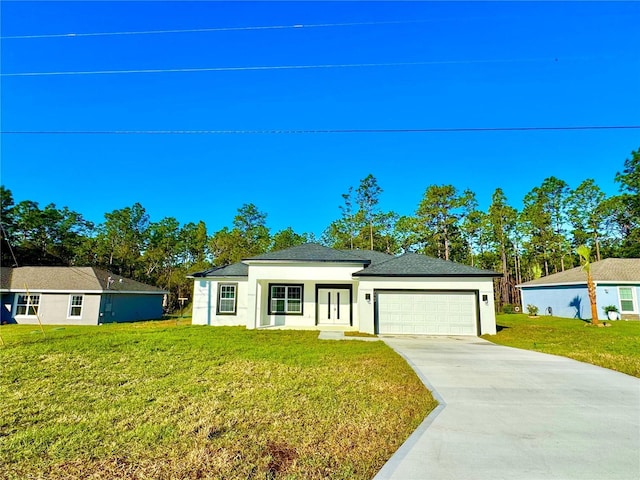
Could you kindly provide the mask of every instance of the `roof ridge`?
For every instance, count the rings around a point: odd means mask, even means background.
[[[339,249],[328,247],[315,242],[308,242],[308,243],[297,245],[281,250],[267,252],[251,257],[243,258],[242,261],[279,261],[283,260],[304,261],[322,261],[345,262],[350,262],[371,261],[360,257],[355,254],[349,254]]]
[[[404,252],[404,253],[398,256],[391,256],[391,258],[385,260],[377,263],[375,265],[376,267],[379,266],[383,265],[391,261],[397,260],[398,259],[410,252]],[[365,269],[367,268],[369,267],[365,267]]]

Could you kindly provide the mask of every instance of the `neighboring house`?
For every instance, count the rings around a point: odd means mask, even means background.
[[[497,273],[412,253],[396,257],[379,252],[356,250],[337,250],[311,243],[246,259],[238,263],[190,275],[195,281],[192,323],[206,325],[243,325],[250,329],[275,327],[299,329],[334,329],[386,334],[473,335],[496,333],[493,293],[493,280]]]
[[[566,271],[554,274],[518,285],[520,289],[523,308],[526,310],[527,305],[534,305],[538,307],[541,314],[550,312],[555,316],[571,318],[588,319],[592,318],[586,283],[586,274],[580,266]],[[596,294],[598,314],[598,319],[607,319],[602,307],[613,305],[618,308],[621,318],[636,320],[640,319],[640,313],[638,302],[640,295],[640,259],[626,259],[611,258],[591,263],[591,273],[596,286]]]
[[[38,324],[38,316],[43,324],[93,325],[102,323],[125,322],[160,318],[163,313],[162,303],[165,291],[155,287],[122,277],[101,269],[90,267],[55,267],[34,266],[13,268],[3,267],[1,273],[0,284],[2,323]]]

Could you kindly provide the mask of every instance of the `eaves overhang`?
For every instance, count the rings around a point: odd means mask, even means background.
[[[383,277],[388,278],[392,277],[413,278],[498,278],[504,276],[499,273],[490,273],[470,274],[466,273],[444,274],[440,274],[436,273],[432,274],[415,274],[417,273],[409,274],[410,273],[405,274],[399,273],[395,274],[387,273],[388,274],[380,273],[368,273],[365,271],[354,272],[353,276],[364,277]]]
[[[328,259],[312,259],[296,260],[258,259],[243,259],[242,262],[249,265],[258,264],[281,264],[294,265],[298,264],[302,265],[310,263],[337,264],[364,265],[370,265],[372,261],[361,259],[354,260]]]
[[[199,280],[197,279],[204,280],[202,279],[232,278],[243,278],[247,279],[249,275],[199,275],[193,274],[191,275],[187,275],[186,278],[194,279]]]
[[[53,294],[132,294],[151,295],[168,294],[169,292],[164,290],[150,291],[136,291],[114,290],[82,290],[60,289],[40,289],[36,287],[31,287],[28,291],[29,293],[38,294],[46,293]],[[0,293],[27,293],[27,289],[23,288],[12,289],[0,289]]]
[[[586,287],[588,282],[584,281],[568,282],[543,283],[529,284],[520,284],[516,285],[516,288],[524,289],[531,288],[540,288],[562,286],[582,286]],[[604,280],[600,281],[594,280],[594,285],[599,286],[607,286],[630,285],[640,285],[640,281],[620,281]]]

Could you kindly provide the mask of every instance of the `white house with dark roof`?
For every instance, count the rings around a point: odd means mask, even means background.
[[[537,306],[541,314],[552,314],[560,317],[586,319],[591,319],[590,301],[588,295],[586,281],[586,274],[581,267],[571,269],[517,285],[521,292],[522,305],[526,309],[527,305]],[[638,299],[640,298],[640,259],[634,258],[609,258],[591,264],[592,277],[596,285],[596,296],[599,320],[608,318],[603,308],[610,305],[617,306],[621,319],[640,320],[640,311]]]
[[[0,272],[0,284],[2,323],[34,324],[38,323],[38,317],[43,324],[94,325],[104,323],[137,321],[162,318],[163,310],[162,304],[164,296],[167,292],[159,288],[116,275],[108,271],[92,267],[64,267],[31,266],[14,268],[3,267]]]
[[[243,325],[250,329],[268,328],[321,329],[353,330],[370,333],[391,334],[467,335],[496,334],[493,292],[493,279],[501,274],[409,252],[397,257],[378,252],[357,250],[337,250],[310,243],[245,259],[238,263],[194,274],[193,323],[205,325]]]

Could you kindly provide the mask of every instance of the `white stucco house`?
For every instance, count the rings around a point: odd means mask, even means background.
[[[397,257],[378,252],[357,250],[337,250],[310,243],[245,259],[240,262],[191,275],[195,282],[192,323],[211,326],[242,325],[249,329],[272,328],[353,330],[374,334],[478,335],[496,333],[493,287],[493,279],[501,274],[413,253],[406,253]]]

